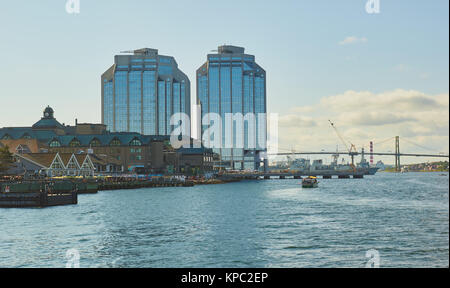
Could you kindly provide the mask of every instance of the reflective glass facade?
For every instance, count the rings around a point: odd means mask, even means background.
[[[222,129],[222,143],[224,148],[226,142],[232,140],[232,148],[213,149],[220,154],[224,167],[239,170],[257,170],[260,166],[260,153],[266,151],[266,121],[262,118],[258,119],[258,113],[266,113],[266,72],[255,61],[255,56],[244,54],[244,48],[231,46],[220,46],[217,54],[209,54],[206,63],[197,70],[197,102],[201,107],[201,120],[207,113],[216,113],[222,116],[222,123],[234,128],[227,134],[225,129]],[[255,116],[255,122],[245,120],[242,128],[237,127],[235,122],[225,117],[225,113],[241,113],[245,115],[252,112]],[[208,125],[202,125],[202,131],[208,128]]]
[[[173,128],[170,124],[170,118],[174,113],[183,112],[190,116],[190,83],[187,77],[178,67],[173,57],[159,55],[156,49],[145,48],[133,51],[133,55],[121,55],[115,56],[115,64],[102,75],[102,122],[112,132],[136,132],[148,135],[170,135]]]

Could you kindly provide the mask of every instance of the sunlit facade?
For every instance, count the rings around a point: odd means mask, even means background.
[[[255,57],[244,53],[244,48],[232,46],[219,46],[217,54],[208,54],[206,63],[197,70],[197,102],[201,107],[201,120],[209,113],[218,113],[222,118],[222,127],[225,127],[225,113],[231,113],[254,114],[256,119],[254,123],[250,121],[245,121],[242,133],[236,131],[236,127],[233,127],[232,135],[226,135],[226,129],[222,129],[222,148],[215,148],[213,151],[221,155],[222,165],[226,168],[238,170],[258,170],[261,165],[262,153],[266,151],[267,127],[266,120],[257,117],[260,113],[265,115],[267,109],[266,104],[266,71],[255,62]],[[224,148],[228,137],[232,137],[233,148]],[[202,131],[208,128],[208,125],[202,125]],[[242,140],[244,147],[237,147]],[[250,145],[252,141],[257,145]]]
[[[101,77],[102,85],[102,122],[112,132],[135,132],[147,135],[170,135],[173,129],[170,123],[171,116],[176,113],[185,113],[190,116],[190,83],[188,77],[181,71],[173,57],[158,55],[158,50],[146,48],[129,52],[133,55],[115,55],[115,64],[106,71]]]

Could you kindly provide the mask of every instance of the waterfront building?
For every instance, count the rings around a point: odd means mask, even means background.
[[[56,153],[29,153],[27,154],[14,154],[16,161],[16,167],[23,171],[20,172],[21,175],[44,175],[48,177],[65,176],[94,176],[95,171],[95,167],[91,159],[90,155],[86,154]]]
[[[181,148],[176,151],[179,155],[178,164],[178,172],[185,174],[210,174],[214,172],[214,167],[215,155],[211,149],[206,148],[202,147],[203,148]]]
[[[164,156],[165,150],[169,145],[169,136],[164,136],[144,135],[132,132],[109,132],[104,124],[81,123],[75,122],[75,126],[69,126],[59,123],[54,116],[54,112],[51,107],[47,107],[44,111],[44,115],[40,120],[30,127],[10,127],[0,128],[0,143],[9,147],[11,152],[21,154],[20,151],[24,152],[39,153],[63,153],[86,154],[95,154],[102,158],[103,168],[104,172],[120,172],[131,171],[136,168],[145,168],[156,171],[165,171],[168,163],[164,163]],[[117,168],[118,164],[117,161],[120,161],[120,169]],[[110,157],[118,160],[113,161]]]
[[[169,136],[148,135],[132,132],[109,132],[104,124],[80,123],[75,119],[75,126],[64,125],[57,121],[54,115],[54,110],[50,107],[46,107],[41,119],[30,127],[10,127],[0,128],[0,147],[8,146],[11,153],[20,155],[31,154],[59,153],[61,155],[69,154],[82,155],[88,154],[97,174],[107,174],[126,173],[140,171],[147,174],[152,173],[182,172],[182,168],[198,168],[197,170],[203,172],[211,171],[213,166],[212,151],[204,148],[194,149],[180,149],[176,150],[171,147]]]
[[[114,64],[101,76],[102,110],[102,123],[112,132],[134,132],[146,135],[170,135],[173,129],[170,123],[171,116],[176,113],[185,113],[190,116],[190,82],[187,76],[179,69],[174,57],[159,55],[156,49],[145,48],[137,50],[130,51],[131,55],[116,55]]]
[[[266,95],[266,71],[255,62],[255,56],[246,54],[244,48],[226,45],[218,47],[218,54],[207,54],[207,60],[197,71],[197,104],[201,106],[201,120],[209,113],[218,113],[222,118],[222,143],[221,148],[214,147],[214,151],[220,155],[222,166],[228,169],[243,170],[258,170],[261,165],[262,154],[266,151],[267,135],[267,122],[257,116],[267,112]],[[255,116],[255,121],[245,121],[242,129],[232,128],[232,135],[226,135],[225,125],[231,123],[225,123],[225,113],[241,113],[245,116],[250,113]],[[228,137],[233,137],[231,149],[225,146]],[[202,134],[209,125],[202,125]],[[238,143],[242,142],[244,147],[239,147]],[[203,143],[209,147],[209,143]],[[210,119],[205,119],[210,123]]]

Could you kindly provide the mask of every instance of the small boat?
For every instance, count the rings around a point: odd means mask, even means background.
[[[318,186],[318,184],[317,177],[310,176],[308,177],[303,179],[302,182],[302,187],[305,188],[317,188]]]

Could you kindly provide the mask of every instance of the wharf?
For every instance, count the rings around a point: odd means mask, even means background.
[[[131,181],[107,182],[102,182],[98,184],[98,190],[112,190],[133,189],[147,188],[168,187],[189,187],[194,186],[194,182],[190,181],[184,181],[172,180],[160,179],[162,180],[141,181],[143,180]]]
[[[219,179],[224,179],[256,180],[282,179],[302,179],[303,177],[307,177],[312,176],[325,179],[331,179],[335,178],[342,179],[360,179],[364,178],[365,172],[363,171],[336,171],[326,170],[322,171],[318,170],[319,171],[291,172],[265,172],[257,173],[259,172],[251,173],[253,172],[245,173],[228,173],[220,175]]]
[[[0,183],[0,208],[18,208],[45,207],[77,204],[78,202],[76,187],[73,183],[69,182],[22,182],[18,183]]]

